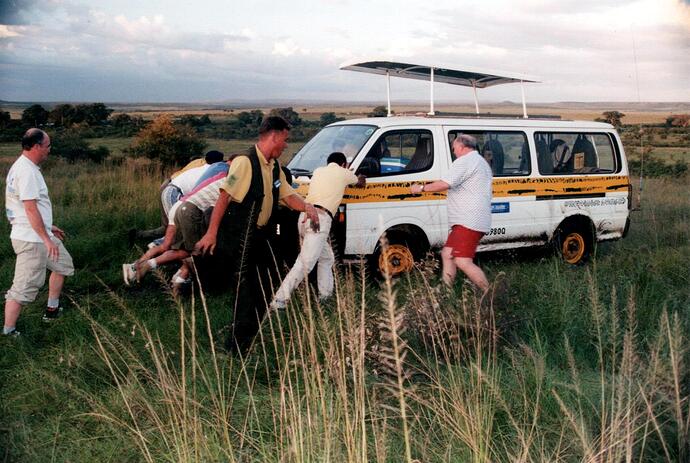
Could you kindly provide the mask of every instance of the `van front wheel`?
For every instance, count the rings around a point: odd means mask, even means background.
[[[559,230],[557,243],[559,251],[563,259],[569,264],[576,265],[586,262],[591,253],[592,242],[591,235],[581,227],[574,227],[570,226]]]
[[[378,252],[377,270],[382,277],[388,273],[392,278],[406,272],[412,270],[414,266],[414,256],[409,246],[405,243],[392,243],[387,246]]]

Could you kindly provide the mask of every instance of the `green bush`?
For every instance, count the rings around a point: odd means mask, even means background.
[[[644,177],[670,177],[677,178],[685,176],[688,171],[688,165],[685,161],[677,160],[673,163],[667,163],[651,155],[647,155],[644,160],[644,163],[638,159],[629,160],[629,168],[632,174],[639,176],[642,169]]]
[[[51,154],[54,156],[61,157],[71,162],[86,160],[100,163],[110,155],[109,149],[104,146],[99,146],[93,149],[78,130],[69,130],[53,135],[51,142],[52,143]]]
[[[178,166],[187,163],[190,159],[202,156],[207,145],[191,127],[175,125],[170,117],[166,115],[161,115],[148,126],[141,130],[130,147],[125,151],[130,155],[136,157],[144,157],[157,160],[165,166]]]

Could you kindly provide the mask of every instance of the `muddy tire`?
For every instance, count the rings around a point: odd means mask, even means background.
[[[560,226],[555,235],[555,245],[558,252],[565,262],[574,265],[581,265],[588,261],[593,251],[593,235],[592,230],[582,224],[568,224]]]

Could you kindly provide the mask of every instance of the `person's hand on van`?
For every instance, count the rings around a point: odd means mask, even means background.
[[[365,186],[366,184],[366,176],[362,174],[357,175],[358,181],[354,186],[360,188]]]
[[[422,184],[414,184],[410,186],[410,192],[413,194],[421,194],[424,190],[424,185]]]

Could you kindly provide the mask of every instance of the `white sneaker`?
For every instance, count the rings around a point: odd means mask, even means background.
[[[125,285],[130,286],[132,282],[136,281],[136,273],[135,264],[126,263],[122,265],[123,278]]]
[[[277,310],[281,310],[286,308],[287,306],[287,301],[280,300],[276,299],[273,299],[269,305],[269,309],[274,311]]]

